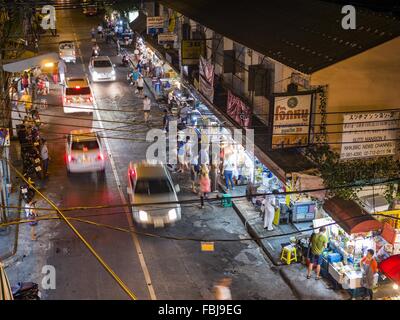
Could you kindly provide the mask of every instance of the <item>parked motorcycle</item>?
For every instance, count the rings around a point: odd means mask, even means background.
[[[27,179],[30,184],[26,183],[28,182],[22,181],[22,182],[20,186],[21,198],[27,203],[28,203],[33,200],[34,196],[35,196],[36,192],[30,185],[36,186],[35,185],[34,181],[29,177],[30,176],[24,175],[25,179]]]
[[[41,296],[41,295],[38,288],[38,284],[31,282],[18,282],[16,286],[14,286],[11,288],[14,300],[40,300]]]

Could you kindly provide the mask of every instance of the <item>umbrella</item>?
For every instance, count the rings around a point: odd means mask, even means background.
[[[389,278],[397,284],[400,285],[400,254],[398,254],[390,257],[381,262],[379,266],[380,271],[382,272]]]
[[[4,265],[0,262],[0,300],[13,300],[13,297],[10,285],[6,274],[4,269]]]

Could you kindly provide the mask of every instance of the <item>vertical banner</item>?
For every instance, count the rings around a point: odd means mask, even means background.
[[[307,146],[309,142],[311,111],[312,99],[313,93],[305,92],[305,93],[293,95],[278,95],[274,97],[274,104],[272,120],[272,149],[289,148],[303,146]]]
[[[214,66],[204,58],[205,57],[200,56],[199,67],[199,91],[211,102],[213,102],[214,94]]]
[[[238,123],[241,127],[248,128],[251,124],[251,119],[252,113],[250,107],[247,106],[240,98],[235,95],[229,90],[228,89],[227,110],[227,114]]]

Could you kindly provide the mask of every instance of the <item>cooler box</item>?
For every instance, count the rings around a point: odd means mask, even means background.
[[[328,254],[327,258],[329,263],[333,263],[342,261],[342,256],[338,253],[332,253]]]

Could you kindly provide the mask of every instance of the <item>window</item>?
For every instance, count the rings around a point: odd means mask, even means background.
[[[95,60],[93,63],[93,64],[95,68],[110,67],[112,66],[111,62],[108,60]]]
[[[148,179],[143,179],[137,180],[135,188],[135,193],[138,194],[143,194],[147,195],[164,193],[171,193],[172,191],[172,187],[167,179],[157,178],[152,178]]]
[[[66,88],[66,95],[90,95],[91,93],[90,89],[89,87],[85,87],[79,88],[71,87],[73,88]]]
[[[99,145],[97,141],[95,140],[91,140],[93,141],[82,141],[78,142],[76,141],[72,142],[72,144],[71,149],[74,150],[82,151],[93,150],[99,149]]]

